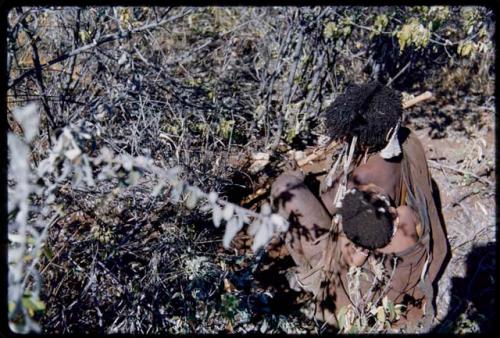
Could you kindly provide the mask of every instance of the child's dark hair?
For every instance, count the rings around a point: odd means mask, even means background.
[[[402,109],[401,94],[394,90],[375,81],[367,84],[357,85],[356,84],[348,86],[344,94],[339,95],[332,104],[328,107],[324,113],[325,121],[329,135],[335,139],[346,137],[357,136],[359,144],[370,147],[372,151],[377,151],[383,148],[387,144],[386,137],[391,128],[395,127],[402,114]]]
[[[361,247],[366,248],[371,250],[384,247],[391,241],[394,228],[393,218],[389,211],[389,207],[388,203],[373,193],[361,191],[357,189],[354,189],[344,195],[341,208],[338,211],[342,218],[342,223],[343,231],[349,240]]]

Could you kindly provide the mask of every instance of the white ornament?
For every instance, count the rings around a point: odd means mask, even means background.
[[[380,152],[380,156],[385,159],[390,159],[397,156],[401,154],[401,147],[399,143],[398,137],[397,137],[400,125],[400,122],[398,122],[397,126],[396,126],[388,143]]]

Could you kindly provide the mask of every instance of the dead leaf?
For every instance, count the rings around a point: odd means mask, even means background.
[[[224,289],[226,292],[231,293],[235,291],[236,290],[233,284],[226,278],[224,278]]]
[[[384,308],[381,306],[380,305],[377,309],[377,320],[380,322],[384,323],[386,319]]]
[[[258,153],[253,153],[250,158],[254,161],[249,168],[249,171],[254,174],[255,174],[264,169],[265,166],[269,163],[270,159],[270,155],[267,153],[260,152]]]
[[[293,154],[294,159],[297,161],[299,161],[306,158],[306,155],[304,151],[294,151]]]

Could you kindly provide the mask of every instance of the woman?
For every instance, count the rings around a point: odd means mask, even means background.
[[[396,274],[411,276],[410,289],[404,285],[393,285],[393,280],[387,290],[389,299],[395,302],[404,300],[408,305],[412,325],[422,313],[421,305],[425,305],[426,318],[423,324],[427,331],[433,318],[433,288],[449,250],[445,233],[434,201],[431,180],[423,148],[417,137],[407,129],[400,127],[402,109],[400,94],[375,82],[370,84],[349,87],[346,92],[338,97],[326,113],[330,136],[352,146],[354,156],[343,172],[347,174],[333,172],[321,183],[320,200],[305,186],[303,174],[299,171],[291,171],[283,174],[272,184],[271,195],[274,207],[284,216],[290,220],[291,227],[286,236],[287,249],[297,265],[296,281],[316,296],[321,311],[315,316],[337,326],[335,314],[341,306],[351,302],[345,287],[347,273],[351,265],[361,265],[370,270],[369,264],[351,251],[356,247],[343,239],[343,231],[336,221],[343,192],[352,188],[386,197],[401,219],[405,219],[404,226],[415,227],[416,238],[409,235],[401,236],[402,232],[388,243],[389,248],[378,247],[376,254],[386,254],[383,264],[389,272],[394,266],[393,262],[399,261]],[[366,282],[361,291],[366,295],[370,290],[370,283]],[[374,221],[363,225],[369,227]],[[391,255],[398,259],[390,260]],[[411,307],[419,310],[412,312]],[[347,159],[347,150],[343,156]]]

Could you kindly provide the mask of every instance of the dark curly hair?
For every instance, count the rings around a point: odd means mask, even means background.
[[[372,250],[386,246],[390,241],[392,237],[394,228],[393,218],[389,211],[389,205],[375,193],[362,191],[354,189],[350,192],[346,193],[342,201],[342,205],[339,210],[342,220],[343,231],[349,240],[358,246]]]
[[[328,134],[335,139],[356,136],[358,137],[358,143],[365,147],[369,147],[373,151],[377,151],[383,148],[387,144],[386,137],[391,128],[395,127],[402,114],[402,98],[400,93],[375,81],[370,83],[359,85],[356,84],[348,86],[344,94],[339,95],[331,105],[325,110],[324,114]]]

